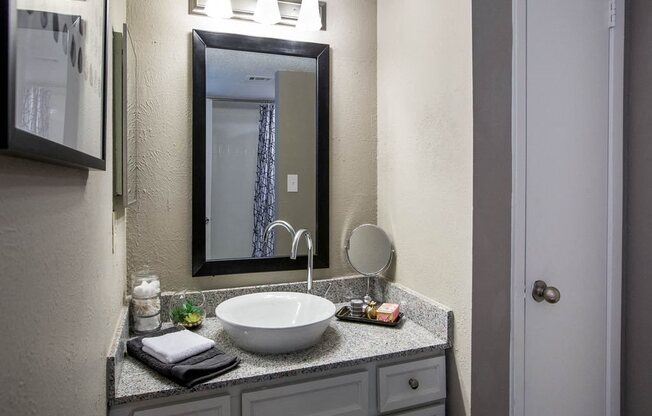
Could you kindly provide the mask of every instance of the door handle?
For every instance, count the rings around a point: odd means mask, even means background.
[[[557,288],[547,285],[543,280],[537,280],[534,284],[532,292],[532,296],[535,301],[540,302],[545,301],[552,304],[559,302],[560,298],[560,292]]]

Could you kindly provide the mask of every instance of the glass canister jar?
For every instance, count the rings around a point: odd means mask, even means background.
[[[170,301],[170,318],[173,324],[183,326],[188,329],[193,329],[201,326],[205,318],[206,314],[204,306],[206,301],[205,295],[201,292],[189,292],[186,288],[174,294]]]
[[[144,266],[143,269],[132,274],[132,288],[131,292],[132,296],[131,304],[132,322],[132,327],[135,334],[143,334],[155,331],[161,329],[161,315],[160,284],[159,277],[150,270],[148,266]]]

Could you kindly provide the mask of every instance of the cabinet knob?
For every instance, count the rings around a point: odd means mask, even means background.
[[[408,383],[409,383],[410,387],[414,390],[418,389],[419,385],[419,384],[418,380],[411,378]]]

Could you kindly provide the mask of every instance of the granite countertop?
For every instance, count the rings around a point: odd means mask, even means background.
[[[452,346],[452,311],[407,289],[393,284],[383,283],[375,288],[379,300],[383,294],[394,299],[408,300],[402,308],[406,316],[401,324],[394,328],[341,321],[334,318],[325,332],[320,343],[306,350],[288,354],[262,355],[247,352],[235,346],[221,326],[217,318],[209,317],[197,331],[201,335],[216,341],[217,347],[227,353],[239,356],[242,360],[239,367],[214,379],[189,389],[181,386],[159,375],[132,357],[120,358],[124,350],[124,328],[119,329],[122,338],[121,342],[115,341],[114,353],[109,358],[107,393],[109,406],[221,388],[248,383],[253,383],[351,366],[378,360],[411,356],[419,353],[444,350]],[[358,284],[353,280],[345,284]],[[339,304],[342,299],[332,300]]]
[[[340,321],[334,318],[319,344],[306,350],[294,353],[277,355],[263,355],[245,352],[234,345],[216,318],[208,318],[197,333],[216,341],[218,347],[225,352],[239,356],[242,361],[239,367],[212,380],[190,389],[185,388],[159,375],[135,359],[127,356],[122,366],[122,374],[113,399],[112,405],[210,389],[216,389],[244,383],[251,383],[349,366],[377,360],[411,355],[427,351],[442,350],[449,347],[448,341],[438,338],[433,334],[409,319],[396,328],[369,325]],[[379,340],[376,342],[359,342],[362,340]]]

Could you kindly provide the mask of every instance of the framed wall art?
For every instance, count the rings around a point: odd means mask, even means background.
[[[138,125],[136,115],[138,100],[136,80],[137,76],[137,59],[133,40],[130,35],[126,22],[122,32],[113,32],[113,150],[114,154],[113,161],[114,196],[122,198],[122,203],[125,208],[137,201],[137,164],[138,152],[137,145]]]
[[[2,71],[2,97],[8,110],[0,117],[0,152],[61,164],[104,170],[106,166],[106,78],[107,0],[5,0],[0,7],[0,18],[4,19],[0,42],[0,52],[3,56]]]

